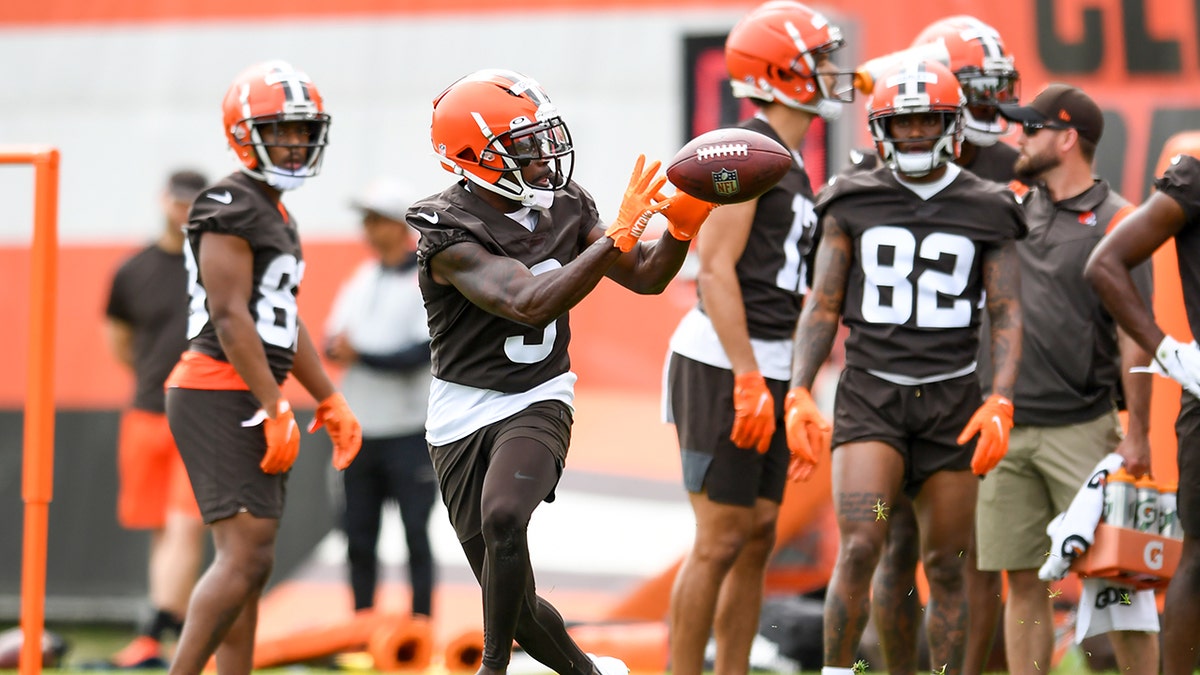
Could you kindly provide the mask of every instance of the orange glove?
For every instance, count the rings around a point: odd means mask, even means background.
[[[622,252],[629,252],[641,236],[651,216],[667,206],[667,200],[653,205],[652,200],[666,183],[665,176],[655,177],[662,163],[657,160],[644,170],[645,156],[639,155],[619,209],[617,219],[610,224],[605,233]]]
[[[774,402],[765,380],[759,371],[752,371],[735,376],[734,398],[735,416],[730,438],[740,449],[754,449],[761,454],[766,453],[776,428]]]
[[[668,221],[668,232],[676,239],[680,241],[690,241],[696,234],[708,216],[718,205],[696,198],[681,191],[677,191],[672,197],[666,198],[659,195],[660,201],[666,201],[662,205],[662,212]]]
[[[788,470],[788,478],[793,481],[803,481],[808,479],[818,464],[820,457],[827,456],[830,452],[831,436],[831,427],[815,404],[808,389],[804,387],[794,387],[788,393],[785,399],[785,426],[788,445],[792,455],[792,459]]]
[[[335,392],[319,403],[313,419],[308,428],[308,432],[313,433],[324,425],[333,444],[332,463],[335,469],[343,470],[351,464],[361,448],[362,438],[361,426],[341,393]]]
[[[265,473],[274,474],[288,471],[296,459],[298,454],[300,439],[299,429],[288,401],[281,398],[278,402],[275,417],[266,416],[262,423],[267,446],[266,451],[260,463],[260,467]]]
[[[956,440],[960,445],[965,443],[978,433],[979,439],[971,463],[971,469],[976,475],[983,476],[995,467],[1007,453],[1010,431],[1014,424],[1013,419],[1014,410],[1012,402],[996,393],[987,398],[974,414]]]

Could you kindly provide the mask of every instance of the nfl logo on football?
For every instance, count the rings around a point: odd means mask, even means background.
[[[740,185],[738,179],[737,171],[723,168],[712,173],[713,185],[714,192],[718,195],[726,197],[734,195],[740,191]]]

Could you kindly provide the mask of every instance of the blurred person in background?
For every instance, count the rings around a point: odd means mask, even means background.
[[[187,279],[183,251],[185,223],[192,203],[208,182],[204,175],[194,170],[180,169],[170,174],[160,199],[164,218],[163,227],[155,241],[122,263],[112,281],[106,312],[108,342],[114,357],[134,374],[136,392],[129,408],[122,413],[117,450],[118,476],[118,521],[123,528],[149,531],[149,614],[139,623],[137,638],[107,660],[115,668],[166,667],[162,642],[168,633],[178,639],[204,551],[204,525],[165,414],[164,380],[187,345]]]
[[[185,623],[170,669],[171,675],[198,675],[213,656],[221,675],[240,675],[252,671],[259,601],[273,567],[279,525],[284,509],[288,473],[298,455],[301,431],[281,386],[290,374],[318,403],[309,432],[324,425],[332,442],[332,463],[340,471],[351,464],[361,444],[361,429],[349,406],[330,380],[295,301],[305,270],[296,222],[281,200],[284,192],[298,188],[318,173],[331,124],[319,91],[308,76],[284,61],[268,61],[246,68],[229,86],[222,107],[226,140],[238,162],[239,169],[201,192],[190,211],[184,250],[189,277],[188,347],[167,379],[166,411],[205,523],[212,528],[216,556],[193,590]]]
[[[423,435],[431,381],[430,344],[426,313],[418,284],[415,234],[403,220],[413,197],[409,188],[395,178],[381,178],[371,183],[353,206],[361,213],[364,238],[376,257],[362,264],[342,286],[334,302],[326,327],[326,357],[347,369],[339,385],[363,426],[363,446],[355,462],[342,473],[343,528],[347,536],[350,579],[356,612],[374,607],[379,563],[377,553],[382,511],[386,500],[397,502],[407,545],[412,614],[430,617],[435,571],[428,529],[429,517],[437,496],[437,481]]]
[[[814,120],[837,118],[854,93],[848,72],[840,78],[831,56],[844,45],[840,29],[818,12],[798,2],[771,1],[749,12],[730,32],[724,49],[733,95],[755,103],[756,115],[739,126],[765,135],[791,151],[794,163],[778,184],[757,199],[715,209],[697,240],[699,302],[680,322],[671,339],[665,379],[664,412],[678,436],[684,485],[696,520],[695,540],[675,579],[669,606],[671,670],[678,675],[698,675],[705,669],[705,651],[711,635],[715,641],[715,671],[724,675],[746,673],[762,607],[765,571],[775,545],[776,523],[786,484],[789,459],[783,419],[792,352],[791,339],[811,277],[811,259],[817,236],[813,188],[799,151]],[[844,82],[845,99],[837,98],[839,80]]]

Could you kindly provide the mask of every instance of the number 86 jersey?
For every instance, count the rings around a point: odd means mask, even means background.
[[[821,220],[831,217],[853,242],[843,305],[843,319],[850,331],[845,345],[847,366],[928,382],[973,372],[979,341],[979,321],[984,297],[983,264],[987,250],[1025,236],[1025,219],[1013,194],[1004,186],[980,178],[954,165],[948,165],[945,177],[931,184],[901,183],[888,167],[839,177],[820,193],[816,209]]]
[[[253,286],[249,303],[249,309],[276,382],[282,383],[292,368],[298,333],[298,312],[296,298],[304,270],[304,263],[296,226],[282,205],[270,199],[253,179],[239,172],[232,174],[199,194],[190,211],[184,255],[188,272],[189,312],[187,331],[190,349],[222,361],[227,361],[210,318],[204,279],[199,273],[198,263],[202,234],[209,233],[237,236],[247,240],[253,255]]]

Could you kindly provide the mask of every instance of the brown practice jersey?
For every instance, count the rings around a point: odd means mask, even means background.
[[[135,409],[158,413],[164,413],[164,381],[186,346],[187,301],[187,275],[182,254],[169,253],[157,245],[150,245],[124,262],[114,276],[105,315],[128,325],[132,331],[133,368],[136,380],[136,392],[131,406]]]
[[[754,339],[779,340],[791,338],[800,312],[802,299],[811,281],[811,260],[818,235],[813,191],[807,173],[794,159],[792,167],[774,187],[759,198],[745,249],[735,268],[743,299],[749,336]],[[765,120],[751,118],[740,126],[761,133],[783,144],[780,138]],[[701,296],[698,307],[703,311],[704,304]]]
[[[1013,397],[1016,425],[1061,426],[1089,421],[1112,411],[1120,383],[1120,355],[1115,323],[1081,273],[1091,252],[1129,202],[1112,190],[1104,180],[1096,180],[1091,188],[1070,198],[1054,201],[1044,187],[1034,187],[1024,198],[1022,204],[1030,234],[1016,246],[1021,263],[1022,351]],[[1135,267],[1130,274],[1145,299],[1150,300],[1153,281],[1150,263]],[[992,378],[991,366],[980,359],[980,372],[984,393],[990,393]]]
[[[1156,180],[1155,186],[1158,191],[1174,199],[1183,209],[1186,219],[1185,226],[1174,236],[1182,290],[1187,318],[1193,335],[1200,335],[1200,160],[1189,155],[1178,155],[1172,159],[1168,168],[1161,177]]]
[[[304,263],[296,226],[289,213],[269,197],[254,179],[239,172],[230,175],[201,193],[192,206],[187,227],[187,244],[184,250],[188,273],[190,303],[187,330],[190,349],[223,361],[227,361],[210,318],[204,279],[199,273],[198,262],[203,234],[208,233],[236,236],[247,240],[253,255],[253,287],[249,303],[249,309],[276,382],[282,383],[292,368],[298,333],[298,311],[296,298],[304,270]]]
[[[982,266],[986,250],[1024,236],[1026,228],[1020,208],[1007,188],[953,167],[958,175],[926,200],[899,183],[892,171],[886,168],[838,177],[821,192],[816,208],[822,221],[831,217],[853,241],[842,316],[850,331],[846,343],[846,365],[913,378],[934,378],[969,369],[976,357],[981,299],[983,292]]]
[[[983,179],[1007,185],[1013,180],[1017,180],[1014,169],[1019,153],[1016,149],[1002,142],[998,142],[990,146],[974,146],[976,150],[975,155],[968,164],[958,164]],[[879,155],[872,149],[868,150],[855,150],[850,152],[850,164],[844,171],[848,173],[867,171],[880,167]]]
[[[431,277],[430,264],[435,256],[449,246],[467,241],[480,245],[490,254],[511,258],[527,266],[535,275],[563,267],[576,258],[585,247],[587,234],[599,224],[599,216],[591,196],[573,182],[557,192],[550,210],[539,212],[537,223],[532,232],[477,197],[460,183],[414,204],[407,213],[407,222],[421,233],[418,249],[419,283],[425,302],[430,330],[433,374],[436,378],[466,386],[508,393],[524,392],[570,370],[568,347],[570,340],[569,313],[565,313],[544,328],[535,328],[497,316],[477,306],[454,286],[439,284]]]

